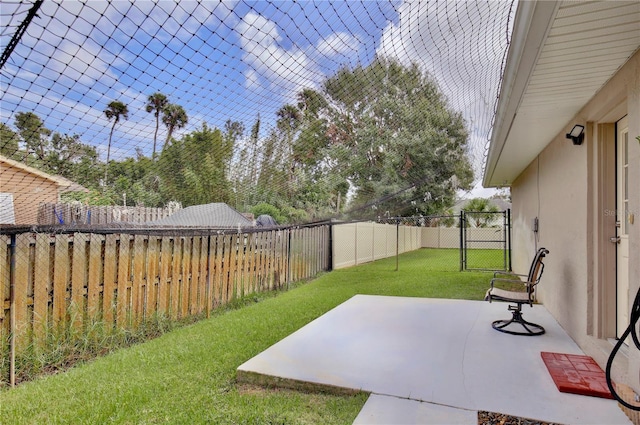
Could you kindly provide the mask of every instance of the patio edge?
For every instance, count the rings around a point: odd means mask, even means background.
[[[326,393],[336,395],[354,395],[362,393],[366,394],[370,394],[370,392],[362,390],[319,383],[309,382],[289,378],[285,378],[248,371],[238,369],[236,375],[236,382],[242,384],[249,384],[267,388],[277,387],[304,392],[315,392]]]

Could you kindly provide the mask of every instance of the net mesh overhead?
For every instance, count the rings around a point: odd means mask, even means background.
[[[385,111],[388,99],[373,92],[359,98],[372,74],[352,74],[353,84],[329,94],[327,82],[343,71],[368,70],[376,60],[388,61],[380,68],[390,76],[389,62],[410,68],[412,64],[439,89],[446,107],[434,113],[443,120],[459,112],[466,132],[464,150],[477,183],[481,175],[516,3],[508,1],[364,2],[273,2],[269,1],[175,2],[29,2],[5,1],[0,11],[2,48],[6,61],[0,71],[3,157],[51,175],[64,177],[96,193],[90,202],[120,203],[160,207],[173,200],[188,205],[223,201],[244,213],[262,202],[287,210],[286,221],[310,221],[349,209],[379,216],[379,203],[388,214],[405,213],[417,204],[437,204],[434,209],[446,208],[445,192],[423,185],[434,180],[452,190],[463,177],[445,168],[446,152],[437,146],[418,153],[410,142],[391,162],[391,144],[403,137],[401,130],[384,130],[382,122],[392,122],[391,113],[368,123],[377,110],[358,106],[368,102]],[[172,127],[162,120],[168,116],[167,109],[149,111],[150,95],[160,93],[182,113]],[[310,91],[320,93],[329,105],[305,122],[306,112],[312,109]],[[349,174],[337,173],[349,162],[345,155],[368,157]],[[42,121],[35,142],[27,142],[33,114]],[[414,155],[434,156],[432,170],[419,166]],[[346,153],[335,147],[344,141],[338,136],[355,129]],[[126,106],[126,113],[106,113],[114,101]],[[204,144],[199,137],[213,137],[211,152],[197,151]],[[368,138],[387,140],[358,150]],[[380,173],[365,173],[367,166],[381,169]],[[380,187],[367,187],[377,181],[385,183]],[[356,99],[352,105],[343,99]]]

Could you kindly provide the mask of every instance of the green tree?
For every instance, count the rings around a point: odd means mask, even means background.
[[[470,227],[483,228],[490,227],[496,217],[496,213],[500,211],[496,206],[491,203],[490,199],[482,198],[474,198],[465,204],[464,210],[470,213],[466,215],[467,219],[467,227],[472,226]]]
[[[160,92],[156,92],[148,97],[146,108],[146,112],[150,113],[153,112],[156,120],[156,125],[154,135],[152,158],[155,162],[156,156],[157,135],[159,130],[160,118],[160,114],[168,104],[168,100],[166,96]]]
[[[17,112],[15,119],[15,125],[21,138],[25,145],[27,151],[25,160],[29,157],[33,158],[37,161],[43,161],[49,148],[49,137],[52,131],[45,127],[43,122],[34,112]]]
[[[260,115],[258,115],[251,129],[248,139],[243,140],[242,146],[236,143],[237,155],[234,155],[232,167],[233,171],[230,176],[233,182],[233,186],[235,206],[236,210],[247,210],[249,205],[257,202],[256,193],[256,188],[257,160],[259,149]]]
[[[361,210],[363,214],[370,214],[372,210],[379,214],[388,212],[392,215],[434,214],[453,204],[457,188],[470,188],[473,174],[467,154],[468,135],[462,115],[451,108],[435,82],[414,65],[406,67],[392,60],[378,59],[368,66],[342,70],[325,82],[324,90],[329,109],[325,112],[329,120],[326,134],[329,138],[325,155],[333,173],[340,175],[351,184],[354,194],[353,208]]]
[[[230,202],[232,198],[231,187],[226,173],[227,165],[231,160],[233,150],[228,148],[224,136],[220,130],[203,124],[201,128],[186,135],[180,140],[175,140],[162,151],[159,161],[162,180],[161,188],[164,198],[180,201],[185,206],[216,202]]]
[[[160,192],[159,183],[159,179],[156,174],[153,159],[144,156],[141,149],[137,147],[136,152],[136,158],[129,158],[119,161],[114,161],[109,165],[113,175],[118,176],[110,186],[110,188],[113,192],[112,196],[115,203],[122,204],[125,198],[127,205],[158,207],[163,204],[163,199]]]
[[[186,113],[182,106],[168,103],[164,106],[162,121],[167,128],[167,137],[165,141],[165,146],[167,146],[170,142],[174,131],[183,127],[187,124],[188,118]]]
[[[78,135],[68,136],[70,135],[62,135],[56,132],[51,138],[50,145],[50,149],[45,153],[44,164],[44,169],[51,174],[56,174],[73,180],[79,178],[77,167],[84,160],[88,160],[94,164],[97,164],[97,153],[96,148],[82,143]]]
[[[104,112],[108,120],[111,121],[113,118],[113,124],[110,131],[108,142],[108,146],[104,178],[104,184],[107,185],[108,172],[112,139],[113,133],[116,125],[121,119],[128,119],[128,109],[127,105],[119,101],[111,101],[108,105]]]
[[[280,209],[270,204],[264,202],[258,204],[251,208],[251,212],[256,218],[259,216],[264,214],[269,215],[274,218],[275,221],[279,224],[283,224],[287,222],[287,218],[280,210]]]
[[[14,158],[18,151],[19,147],[19,138],[18,134],[5,124],[0,122],[0,154],[10,158]]]

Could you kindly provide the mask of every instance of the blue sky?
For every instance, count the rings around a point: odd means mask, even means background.
[[[117,125],[112,147],[112,158],[133,156],[136,147],[150,155],[155,119],[143,109],[148,96],[159,91],[187,110],[190,122],[177,136],[201,126],[204,121],[210,126],[222,127],[227,119],[242,121],[248,130],[260,113],[264,134],[273,123],[276,109],[295,99],[295,94],[304,87],[316,88],[340,67],[369,63],[376,54],[392,57],[407,63],[416,62],[436,79],[453,107],[462,111],[471,132],[472,155],[479,165],[489,132],[498,86],[500,68],[506,49],[512,3],[503,1],[478,2],[466,1],[415,2],[257,1],[152,2],[138,0],[132,3],[120,0],[110,3],[94,0],[84,4],[71,0],[45,2],[1,73],[0,89],[1,121],[12,125],[15,112],[34,111],[54,131],[80,135],[82,141],[105,151],[110,125],[103,112],[110,100],[119,100],[127,104],[130,110],[129,119]],[[4,29],[0,37],[3,50],[30,5],[8,1],[3,3],[0,23]],[[161,126],[158,140],[164,140],[167,131]]]

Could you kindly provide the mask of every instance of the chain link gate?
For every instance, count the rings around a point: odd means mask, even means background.
[[[460,270],[490,271],[499,270],[511,271],[511,221],[510,208],[504,211],[495,212],[461,211],[459,220],[460,232]]]

